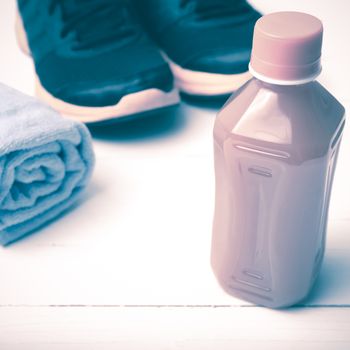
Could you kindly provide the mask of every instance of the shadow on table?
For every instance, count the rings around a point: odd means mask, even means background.
[[[207,109],[212,110],[216,110],[218,111],[225,103],[230,96],[230,94],[229,94],[214,96],[206,97],[208,96],[197,96],[189,95],[182,93],[181,92],[181,97],[182,101],[189,105],[193,106]]]
[[[349,265],[350,261],[348,252],[344,249],[337,250],[331,250],[326,254],[320,274],[311,292],[303,304],[309,305],[330,304],[322,300],[339,300],[339,305],[342,305],[342,297],[348,295],[350,289],[349,270],[350,266]]]
[[[287,313],[312,312],[312,308],[323,307],[341,307],[348,304],[346,300],[350,299],[346,297],[349,293],[350,287],[350,260],[348,252],[344,249],[334,250],[329,251],[325,258],[320,274],[315,283],[309,295],[301,302],[293,307],[277,310]]]
[[[161,138],[170,136],[184,129],[186,125],[186,120],[183,108],[180,106],[173,106],[162,109],[143,113],[120,119],[113,119],[109,121],[87,125],[94,138],[106,141],[133,142],[144,141],[150,139]]]
[[[193,96],[181,94],[182,104],[161,109],[138,114],[120,119],[116,118],[108,121],[92,124],[88,124],[89,130],[94,138],[106,141],[131,142],[143,141],[151,139],[167,137],[183,130],[186,126],[186,112],[184,106],[187,105],[193,107],[218,111],[226,101],[229,95],[213,96],[209,97],[197,96]]]
[[[39,227],[21,236],[17,239],[4,247],[3,249],[17,250],[22,252],[28,249],[28,247],[39,246],[58,246],[61,244],[56,242],[57,238],[66,235],[71,236],[73,232],[67,232],[64,225],[65,219],[72,215],[88,202],[101,192],[101,186],[93,180],[88,187],[80,195],[73,204],[51,219],[44,223]],[[62,229],[60,230],[46,230],[55,225],[61,225]]]

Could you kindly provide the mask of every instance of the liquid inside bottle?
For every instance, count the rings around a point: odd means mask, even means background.
[[[233,95],[219,113],[214,128],[214,150],[216,185],[216,196],[211,259],[213,270],[220,284],[228,293],[254,303],[271,307],[284,307],[297,303],[307,296],[319,272],[325,249],[327,218],[332,182],[344,124],[344,108],[325,88],[315,81],[312,72],[307,76],[286,77],[280,72],[272,78],[252,79]],[[293,12],[265,15],[275,24],[275,17],[295,23],[295,16],[302,17],[304,21],[319,21],[311,16]],[[278,33],[291,41],[285,30],[265,24],[260,29],[272,36]],[[315,32],[322,36],[322,25],[317,26],[313,23]],[[302,59],[296,65],[299,71]]]

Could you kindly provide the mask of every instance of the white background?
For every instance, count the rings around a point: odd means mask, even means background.
[[[285,311],[274,311],[254,306],[225,294],[215,282],[209,263],[214,187],[212,148],[212,129],[219,104],[199,104],[189,101],[171,113],[133,124],[93,131],[97,162],[93,179],[84,199],[79,206],[59,220],[27,238],[7,248],[0,248],[0,349],[190,349],[284,349],[291,348],[320,349],[350,349],[350,125],[346,125],[332,196],[326,256],[321,274],[312,293],[302,306]],[[350,23],[350,2],[346,0],[255,0],[254,5],[265,13],[280,10],[301,10],[317,16],[323,21],[325,30],[321,81],[349,110],[350,104]],[[33,94],[34,76],[32,61],[21,53],[17,46],[14,34],[15,1],[0,0],[0,81],[29,94]]]

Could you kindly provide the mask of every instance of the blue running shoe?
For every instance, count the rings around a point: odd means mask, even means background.
[[[175,85],[186,94],[207,96],[228,94],[233,92],[251,77],[248,71],[254,25],[256,21],[261,15],[244,0],[131,0],[144,27],[166,56],[175,77]]]
[[[33,59],[37,76],[36,92],[39,97],[66,116],[85,122],[99,122],[111,119],[125,117],[179,103],[178,93],[173,85],[173,77],[168,65],[155,45],[148,37],[133,15],[128,1],[118,0],[17,0],[19,13],[16,28],[17,38],[23,51],[30,53]]]

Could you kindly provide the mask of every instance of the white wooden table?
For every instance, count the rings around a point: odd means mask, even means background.
[[[0,248],[0,349],[67,349],[190,349],[336,349],[350,349],[350,124],[346,125],[332,196],[326,255],[320,278],[309,298],[301,306],[281,311],[263,309],[226,295],[217,285],[210,268],[209,261],[214,192],[213,187],[212,128],[217,110],[215,106],[200,106],[184,103],[177,111],[136,124],[95,131],[96,171],[84,201],[74,210],[59,220],[29,237],[7,248]],[[350,110],[350,17],[350,0],[257,0],[253,3],[264,12],[283,10],[299,10],[311,13],[323,20],[325,29],[322,82]],[[15,4],[13,0],[0,0],[0,81],[31,94],[33,90],[33,63],[18,50],[13,31]]]

